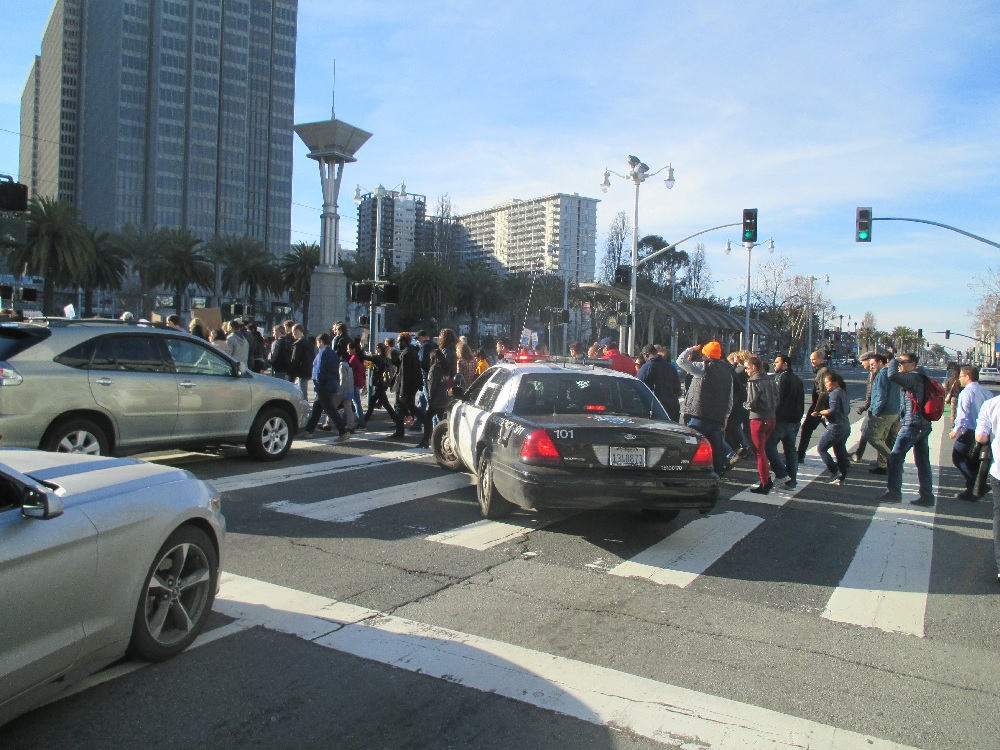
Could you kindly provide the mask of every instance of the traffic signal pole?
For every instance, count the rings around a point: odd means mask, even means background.
[[[1000,249],[1000,243],[995,242],[966,231],[949,225],[937,222],[926,220],[911,218],[887,217],[873,217],[870,221],[902,221],[927,224],[947,229]]]

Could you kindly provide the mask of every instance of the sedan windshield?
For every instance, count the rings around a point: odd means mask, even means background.
[[[512,412],[516,416],[567,415],[587,414],[591,415],[608,414],[665,420],[669,419],[662,406],[651,391],[638,380],[596,374],[554,373],[523,375],[520,381]]]

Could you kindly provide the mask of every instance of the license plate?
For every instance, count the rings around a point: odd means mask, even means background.
[[[646,463],[646,449],[638,447],[622,447],[610,446],[609,466],[615,466],[638,467],[645,467]]]

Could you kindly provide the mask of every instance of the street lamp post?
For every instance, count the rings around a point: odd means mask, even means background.
[[[809,276],[809,296],[807,302],[807,310],[808,330],[807,347],[804,356],[803,368],[807,370],[810,365],[810,355],[813,349],[812,336],[812,304],[814,296],[814,282],[821,280],[820,277],[813,276]],[[825,281],[826,285],[830,283],[829,275],[825,275]]]
[[[750,310],[751,274],[751,252],[753,247],[757,246],[762,243],[757,243],[745,242],[747,253],[746,297],[744,321],[744,336],[742,345],[744,349],[750,349]],[[773,253],[775,248],[773,239],[768,239],[767,246],[769,252]],[[731,241],[727,241],[725,251],[727,255],[732,252]]]
[[[667,189],[671,189],[675,183],[674,172],[671,163],[649,175],[649,167],[631,154],[628,158],[629,171],[626,176],[606,168],[601,186],[602,191],[606,193],[610,188],[610,174],[625,179],[630,179],[634,184],[633,227],[631,262],[631,274],[629,304],[629,314],[630,322],[628,334],[628,353],[634,354],[637,300],[638,240],[638,209],[639,187],[648,177],[652,177],[666,169],[667,175],[664,182]]]

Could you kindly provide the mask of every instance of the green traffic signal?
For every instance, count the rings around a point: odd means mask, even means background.
[[[862,230],[863,231],[859,231],[858,236],[859,241],[867,241],[869,238],[869,232]]]
[[[871,242],[872,215],[872,207],[858,207],[856,210],[856,242]]]

